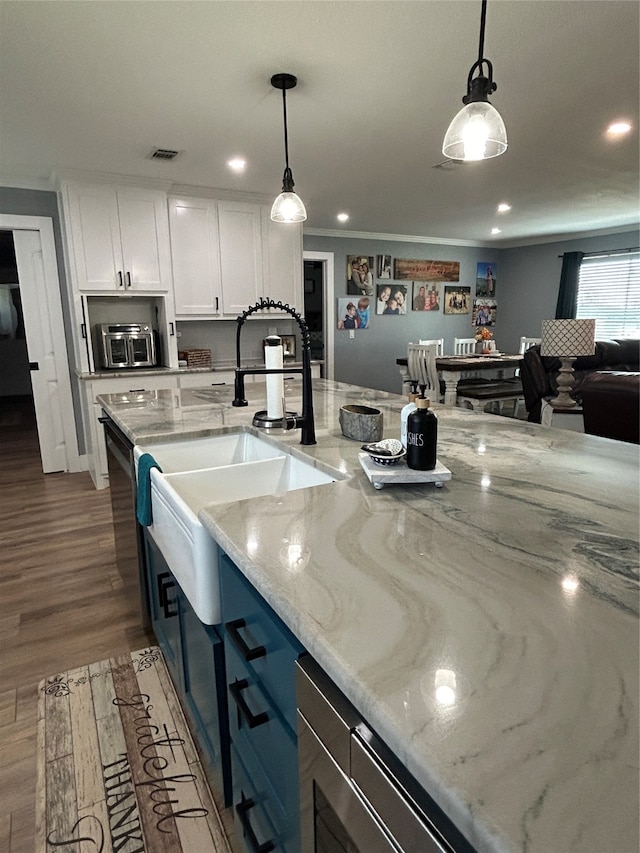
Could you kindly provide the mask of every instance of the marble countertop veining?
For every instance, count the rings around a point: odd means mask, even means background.
[[[455,408],[434,407],[439,419],[439,458],[453,473],[442,489],[427,485],[386,486],[377,492],[356,461],[360,445],[341,436],[338,420],[339,407],[347,402],[377,406],[384,412],[385,438],[398,436],[402,397],[324,380],[313,380],[318,445],[301,448],[297,431],[282,436],[282,442],[350,475],[337,483],[280,495],[205,508],[199,515],[204,525],[327,672],[479,851],[546,853],[637,853],[639,784],[638,713],[639,632],[638,613],[639,454],[636,446]],[[249,424],[254,411],[264,407],[264,387],[253,386],[249,408],[232,409],[230,388],[190,389],[124,402],[121,395],[101,395],[104,407],[134,442]],[[287,386],[288,408],[300,407],[300,384]]]

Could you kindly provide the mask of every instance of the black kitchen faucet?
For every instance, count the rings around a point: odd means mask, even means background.
[[[256,304],[251,306],[237,317],[236,356],[237,364],[235,372],[235,397],[231,404],[235,407],[243,407],[248,405],[245,395],[244,380],[245,375],[292,374],[302,374],[302,416],[285,411],[280,423],[270,422],[271,427],[277,426],[286,430],[301,428],[301,445],[316,445],[311,376],[311,348],[309,332],[305,319],[293,308],[287,304],[269,299],[261,298]],[[275,308],[292,316],[300,328],[302,343],[302,368],[241,368],[240,343],[241,331],[246,319],[255,312],[266,308]]]

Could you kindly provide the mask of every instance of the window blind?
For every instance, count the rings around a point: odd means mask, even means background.
[[[611,254],[586,257],[582,260],[580,270],[577,301],[576,319],[596,318],[596,340],[630,337],[640,337],[640,250],[621,254]]]

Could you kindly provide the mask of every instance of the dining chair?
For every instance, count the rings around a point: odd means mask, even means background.
[[[440,402],[440,382],[436,366],[437,344],[420,344],[408,343],[408,373],[410,383],[415,383],[426,395],[431,397],[435,402]]]
[[[436,345],[436,357],[442,357],[444,354],[444,337],[439,339],[421,339],[417,342],[421,345]]]
[[[541,343],[541,338],[537,338],[522,336],[520,339],[519,354],[524,354],[530,347]]]
[[[477,340],[473,337],[471,338],[454,338],[454,355],[466,355],[475,353]]]

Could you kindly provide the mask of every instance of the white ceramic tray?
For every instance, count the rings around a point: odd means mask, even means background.
[[[365,473],[376,489],[381,489],[387,483],[406,484],[434,483],[436,487],[441,488],[444,482],[451,479],[451,471],[438,461],[435,468],[430,471],[422,471],[410,469],[404,459],[392,465],[386,466],[380,466],[374,463],[370,456],[365,452],[360,452],[358,458]]]

